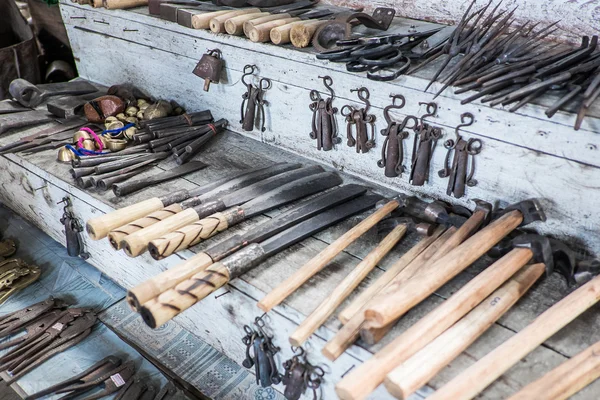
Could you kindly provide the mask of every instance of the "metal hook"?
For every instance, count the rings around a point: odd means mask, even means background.
[[[352,106],[348,105],[344,105],[340,111],[340,114],[345,117],[347,117],[351,115],[355,110]],[[347,109],[349,110],[345,112],[343,111]]]
[[[475,119],[473,114],[469,112],[468,112],[461,114],[461,124],[457,125],[456,129],[455,127],[456,142],[458,142],[460,138],[459,129],[465,127],[469,126],[473,124]],[[464,122],[467,120],[468,118],[468,122]]]
[[[433,102],[425,103],[427,102],[419,102],[419,106],[426,105],[426,113],[422,115],[419,119],[419,122],[422,127],[423,125],[423,121],[425,118],[435,116],[437,112],[438,107],[437,103]]]
[[[268,78],[261,78],[259,82],[259,86],[260,90],[264,91],[270,89],[272,86],[272,81]],[[268,85],[264,87],[263,87],[263,82],[264,82]]]
[[[383,112],[386,122],[390,125],[394,122],[389,114],[390,109],[400,109],[404,107],[406,103],[405,97],[401,95],[398,95],[390,94],[390,98],[392,98],[392,104],[385,107]],[[400,99],[402,103],[400,105],[396,105],[395,102],[398,99]]]
[[[318,78],[322,79],[323,81],[324,86],[329,90],[331,98],[333,99],[335,97],[335,93],[332,87],[333,81],[331,77],[329,76],[319,76]]]
[[[248,86],[250,84],[245,81],[245,78],[249,76],[254,74],[257,70],[258,69],[256,65],[250,64],[248,64],[244,66],[243,73],[241,80],[242,81],[244,85]]]
[[[406,100],[404,96],[402,95],[392,94],[391,93],[389,97],[392,98],[392,105],[397,108],[402,108],[405,106],[406,102]],[[399,99],[403,102],[402,103],[401,105],[396,105],[395,102],[398,98]]]
[[[370,104],[369,97],[370,99],[370,94],[369,90],[365,87],[361,87],[359,88],[349,90],[352,92],[357,92],[357,95],[359,99],[365,103],[365,108],[364,110],[365,114],[367,113],[370,108]]]

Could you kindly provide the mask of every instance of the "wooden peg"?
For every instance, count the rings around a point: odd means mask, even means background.
[[[195,29],[200,29],[205,30],[210,29],[210,20],[216,17],[221,16],[225,14],[231,13],[231,10],[220,10],[222,11],[217,11],[198,14],[192,15],[192,27]]]
[[[241,15],[236,16],[229,19],[224,22],[225,30],[228,34],[233,35],[241,35],[243,32],[244,23],[247,21],[259,18],[270,15],[269,13],[265,12],[258,12],[256,13],[252,13]]]
[[[276,27],[288,24],[292,22],[301,20],[300,18],[295,17],[289,18],[281,19],[264,23],[256,26],[250,30],[248,36],[251,41],[256,42],[268,42],[270,39],[270,31]]]
[[[221,14],[214,17],[209,21],[209,27],[212,32],[217,33],[225,33],[225,27],[224,25],[227,20],[234,17],[242,15],[262,12],[257,8],[248,8],[246,9],[242,9],[233,11],[226,13]]]
[[[295,47],[302,48],[309,46],[314,34],[319,27],[327,22],[327,21],[321,20],[316,21],[312,21],[305,24],[295,26],[291,28],[290,35],[290,41]]]

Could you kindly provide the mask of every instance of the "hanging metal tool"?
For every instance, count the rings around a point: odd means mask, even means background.
[[[347,145],[350,147],[356,146],[356,153],[365,153],[375,146],[375,116],[368,113],[370,106],[369,98],[370,94],[369,90],[365,87],[355,89],[351,89],[351,92],[357,92],[359,99],[365,103],[365,108],[358,109],[346,104],[342,109],[341,114],[346,118],[347,126]],[[356,126],[356,139],[352,134],[352,125]],[[367,124],[371,125],[371,136],[369,137]]]
[[[396,177],[402,174],[406,170],[403,164],[404,158],[404,151],[403,140],[407,138],[409,134],[406,129],[415,129],[419,122],[417,118],[413,116],[408,116],[400,123],[393,120],[389,113],[390,110],[403,108],[406,102],[404,96],[400,95],[389,95],[393,99],[391,104],[384,109],[384,117],[389,125],[380,132],[385,138],[382,148],[381,157],[377,164],[381,168],[385,168],[385,177]],[[411,120],[415,123],[412,127],[406,127]],[[401,99],[401,104],[397,105],[395,103],[397,99]]]
[[[305,350],[301,347],[291,347],[295,355],[284,363],[285,372],[282,381],[285,387],[284,395],[287,400],[298,400],[305,393],[307,389],[311,389],[313,393],[313,400],[319,399],[317,392],[323,380],[325,373],[323,369],[308,362]]]
[[[80,234],[83,230],[83,227],[70,209],[72,205],[71,201],[69,197],[65,197],[57,204],[65,203],[65,206],[63,210],[63,217],[59,220],[65,227],[66,242],[68,255],[72,257],[80,257],[84,259],[89,259],[89,254],[84,249],[84,244]]]
[[[273,336],[267,334],[265,321],[263,320],[263,316],[256,317],[253,325],[257,328],[254,329],[248,325],[243,326],[247,336],[242,337],[242,341],[246,346],[246,358],[241,364],[247,368],[255,368],[256,383],[264,387],[280,384],[281,380],[274,357],[276,353],[281,349],[273,344]]]
[[[455,128],[456,139],[448,139],[443,145],[448,151],[445,161],[444,168],[437,173],[442,178],[450,177],[446,194],[451,195],[457,198],[463,197],[465,192],[465,184],[470,187],[474,186],[478,183],[473,177],[475,169],[474,156],[480,153],[482,146],[482,141],[479,139],[474,139],[464,140],[458,132],[460,128],[472,125],[474,121],[474,116],[470,113],[463,113],[461,116],[461,124]],[[449,163],[452,150],[454,150],[454,155],[451,167]],[[469,154],[471,156],[470,171],[467,172]]]
[[[333,149],[333,144],[338,144],[341,140],[337,136],[337,124],[334,116],[339,110],[331,105],[335,97],[335,93],[332,88],[333,82],[331,76],[319,76],[323,81],[324,85],[330,93],[330,98],[323,99],[317,90],[311,90],[310,97],[313,102],[309,107],[313,113],[312,124],[312,130],[309,138],[317,140],[317,150],[329,151]]]
[[[261,123],[260,127],[262,132],[266,131],[265,124],[265,113],[264,106],[268,104],[264,97],[265,91],[271,88],[272,84],[271,80],[267,78],[260,79],[258,86],[255,85],[251,82],[246,82],[246,78],[256,73],[258,69],[256,65],[251,65],[249,64],[244,67],[244,73],[241,79],[243,84],[246,86],[246,91],[242,97],[243,99],[240,110],[241,116],[240,122],[244,131],[253,131],[257,119]]]
[[[441,136],[441,132],[440,128],[434,127],[429,124],[424,122],[424,118],[437,115],[437,103],[432,102],[430,103],[418,103],[421,105],[426,105],[426,113],[419,118],[419,123],[415,130],[415,135],[413,143],[412,162],[410,178],[410,183],[415,186],[422,186],[429,180],[429,172],[431,159],[438,140]]]
[[[218,49],[207,50],[200,60],[193,70],[193,74],[204,79],[204,91],[208,91],[211,83],[219,83],[223,67],[222,52]]]

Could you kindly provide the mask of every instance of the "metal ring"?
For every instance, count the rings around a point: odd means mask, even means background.
[[[398,63],[402,59],[403,55],[401,51],[397,49],[392,49],[389,53],[383,56],[383,58],[368,58],[364,56],[359,59],[359,62],[364,65],[371,66],[392,66]]]
[[[369,45],[365,46],[361,49],[357,49],[351,52],[350,55],[355,56],[362,57],[366,56],[371,57],[376,57],[384,55],[388,53],[394,47],[388,43],[383,45]]]

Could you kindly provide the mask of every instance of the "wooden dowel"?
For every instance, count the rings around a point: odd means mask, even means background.
[[[379,301],[365,310],[365,318],[371,321],[377,327],[384,327],[399,318],[412,308],[479,258],[509,233],[521,224],[523,217],[519,211],[511,211],[496,220],[456,248],[434,263],[429,264],[420,272],[418,277],[414,277],[409,283],[401,284],[394,293],[386,293],[385,297],[378,297]]]
[[[529,325],[496,348],[427,398],[431,400],[451,399],[455,400],[472,399],[497,379],[505,372],[541,344],[600,300],[600,275],[582,286],[557,303],[537,318]]]
[[[319,27],[327,22],[323,20],[319,20],[317,21],[313,21],[309,23],[295,26],[291,28],[290,35],[290,41],[295,47],[302,48],[309,46],[314,34]]]
[[[259,18],[270,15],[269,13],[265,12],[258,12],[256,13],[252,13],[241,15],[236,16],[229,19],[225,21],[224,27],[226,32],[231,35],[240,35],[243,33],[244,23],[247,21]]]
[[[327,319],[344,300],[376,266],[381,260],[398,242],[406,233],[407,229],[406,225],[400,225],[393,229],[380,243],[377,247],[370,252],[340,284],[336,286],[332,293],[304,320],[292,334],[289,339],[292,346],[301,346]]]
[[[153,328],[157,328],[170,320],[177,315],[195,304],[225,284],[229,281],[229,272],[227,268],[220,263],[215,263],[203,271],[182,282],[175,287],[163,293],[156,298],[145,303],[140,310],[142,316],[147,325]]]
[[[249,8],[247,9],[236,10],[226,13],[221,14],[214,17],[209,21],[209,27],[212,32],[217,33],[224,33],[225,29],[224,25],[227,20],[234,17],[247,14],[256,13],[260,12],[260,9],[256,8]]]
[[[495,290],[505,282],[527,263],[533,255],[530,249],[519,248],[513,250],[479,274],[448,299],[375,354],[372,358],[353,370],[336,385],[336,393],[343,399],[364,399],[378,386],[384,381],[386,374],[413,355],[445,331],[480,303]]]
[[[150,241],[175,230],[199,220],[199,216],[193,208],[189,208],[152,225],[131,234],[122,239],[121,246],[126,254],[131,257],[136,257],[145,252]]]
[[[149,214],[146,216],[114,229],[108,234],[108,241],[115,250],[120,250],[122,240],[127,236],[161,221],[174,215],[182,211],[181,205],[176,203],[162,209]]]
[[[364,309],[371,303],[368,302],[354,314],[326,345],[321,352],[329,359],[334,361],[359,338],[359,333],[364,321]],[[406,275],[411,276],[430,260],[439,250],[442,245],[454,234],[456,228],[451,227],[424,251],[403,269],[397,276]]]
[[[264,311],[267,312],[280,303],[309,279],[324,268],[331,260],[353,242],[374,226],[387,215],[399,206],[398,200],[392,200],[355,226],[331,244],[324,250],[302,267],[263,298],[257,305]]]
[[[268,14],[268,15],[244,22],[243,28],[243,32],[246,37],[249,37],[250,30],[259,25],[268,22],[272,21],[291,17],[292,16],[286,13],[280,14]]]
[[[268,42],[270,39],[270,31],[276,27],[291,23],[292,22],[301,20],[295,16],[294,18],[289,18],[281,19],[264,23],[256,26],[249,31],[248,36],[249,39],[254,42]]]
[[[192,22],[192,27],[195,29],[201,29],[206,30],[210,28],[210,20],[213,18],[224,15],[224,14],[231,13],[231,10],[222,10],[220,11],[210,12],[199,14],[193,15],[191,20]]]
[[[385,386],[390,393],[400,399],[405,399],[428,382],[465,350],[516,303],[545,272],[545,264],[541,263],[526,266],[469,313],[455,324],[418,352],[388,374],[385,380]],[[549,399],[544,396],[534,397],[528,399]]]
[[[507,400],[529,400],[533,399],[556,400],[568,399],[600,377],[600,341],[599,341],[574,357],[563,363],[539,379],[531,383],[512,396]]]
[[[103,0],[104,7],[108,9],[125,9],[144,6],[148,6],[148,0]]]
[[[159,198],[152,198],[111,212],[102,216],[90,219],[86,224],[86,229],[89,236],[92,240],[99,240],[105,238],[111,230],[119,227],[165,207],[163,203]]]
[[[290,31],[294,26],[306,23],[308,22],[304,20],[299,20],[301,21],[296,21],[280,26],[271,29],[270,34],[270,38],[271,42],[278,45],[290,43]]]
[[[355,315],[359,312],[364,310],[364,306],[376,295],[380,293],[390,282],[422,253],[430,247],[445,231],[445,227],[439,226],[431,236],[423,238],[397,261],[391,266],[371,285],[359,294],[357,298],[338,315],[338,319],[345,324]],[[451,228],[454,232],[457,228]],[[448,237],[453,233],[451,232]]]
[[[149,279],[129,290],[127,296],[127,300],[132,309],[138,311],[141,305],[155,298],[162,293],[172,288],[196,274],[204,270],[214,262],[206,253],[199,253],[184,262],[173,267]]]

